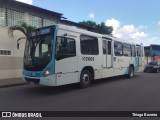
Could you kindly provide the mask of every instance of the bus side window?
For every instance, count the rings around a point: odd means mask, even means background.
[[[122,43],[118,42],[114,42],[114,52],[115,56],[123,56],[123,48]]]
[[[123,52],[124,56],[126,56],[130,57],[131,55],[131,45],[127,44],[124,43],[123,46]]]
[[[130,46],[132,47],[132,57],[135,57],[136,55],[136,50],[134,45]]]
[[[61,60],[62,59],[76,56],[76,49],[75,40],[74,39],[61,37],[57,37],[56,46],[56,60]]]
[[[98,42],[98,38],[96,37],[89,36],[85,35],[81,35],[80,37],[80,41],[81,53],[84,55],[98,55],[99,53]]]
[[[137,56],[140,57],[141,55],[141,46],[137,46]]]
[[[111,55],[111,41],[108,41],[108,55]]]
[[[103,54],[106,54],[106,40],[103,40]]]

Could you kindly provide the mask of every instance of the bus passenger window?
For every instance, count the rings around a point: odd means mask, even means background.
[[[140,58],[141,54],[141,46],[137,46],[137,56],[139,56]]]
[[[108,55],[111,55],[111,41],[108,41]]]
[[[126,56],[130,57],[131,55],[131,45],[127,44],[124,43],[123,46],[123,52],[124,56]]]
[[[80,38],[81,53],[87,55],[98,55],[99,53],[98,43],[98,39],[95,37],[85,35],[81,35]]]
[[[136,50],[134,45],[130,46],[132,47],[132,57],[135,57],[136,55]]]
[[[106,54],[106,40],[103,40],[103,54]]]
[[[123,50],[122,43],[118,42],[114,42],[114,52],[115,56],[123,56]]]
[[[57,37],[56,48],[56,60],[61,60],[62,59],[76,56],[76,52],[75,41],[74,39],[61,37]]]

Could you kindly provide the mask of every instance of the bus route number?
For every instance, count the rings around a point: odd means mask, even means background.
[[[85,61],[94,61],[94,57],[82,57],[82,60]]]

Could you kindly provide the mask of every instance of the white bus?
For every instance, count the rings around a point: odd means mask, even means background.
[[[57,86],[74,83],[78,83],[83,88],[89,87],[92,80],[122,75],[126,75],[130,78],[132,78],[136,72],[140,72],[144,70],[145,61],[144,56],[144,49],[142,45],[133,44],[126,41],[104,35],[99,34],[85,30],[74,27],[63,25],[52,25],[54,26],[45,27],[35,30],[26,42],[25,50],[24,55],[24,59],[23,80],[27,82],[47,86]]]

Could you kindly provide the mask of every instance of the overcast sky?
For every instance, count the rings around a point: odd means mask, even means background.
[[[90,20],[94,21],[98,23],[105,22],[105,24],[109,26],[113,26],[114,29],[113,34],[114,36],[128,40],[138,43],[142,43],[145,45],[155,44],[159,44],[160,46],[160,14],[158,13],[160,10],[160,0],[17,0],[23,2],[47,9],[53,11],[64,14],[64,17],[67,17],[67,19],[72,21],[77,22],[85,20]]]

